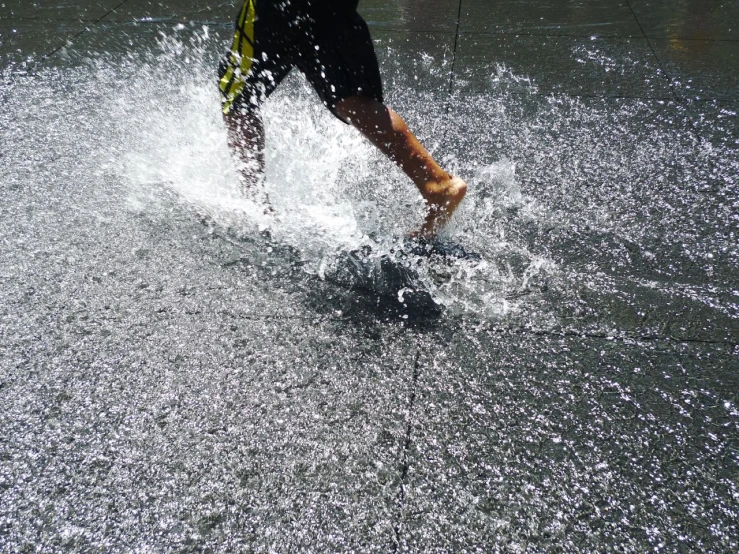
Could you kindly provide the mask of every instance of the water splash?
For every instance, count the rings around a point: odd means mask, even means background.
[[[687,265],[704,264],[709,275],[721,275],[737,264],[726,230],[735,179],[722,144],[696,140],[682,124],[673,129],[650,120],[636,141],[631,124],[654,107],[634,101],[613,111],[593,101],[558,97],[542,98],[528,79],[500,66],[496,71],[499,97],[472,96],[459,103],[450,117],[438,116],[438,99],[399,87],[388,91],[388,98],[445,165],[468,179],[471,189],[446,236],[482,258],[441,267],[416,259],[410,261],[420,280],[437,302],[454,312],[549,323],[563,316],[580,320],[617,292],[604,267],[632,279],[630,286],[643,291],[645,279],[664,295],[687,297],[660,278]],[[295,72],[263,107],[267,136],[265,187],[276,213],[266,215],[263,205],[242,193],[220,114],[214,69],[227,38],[206,27],[195,29],[180,27],[160,32],[154,52],[139,48],[90,54],[72,48],[62,53],[63,69],[48,68],[32,80],[11,78],[3,91],[12,117],[1,123],[19,147],[8,154],[5,172],[34,171],[33,160],[22,160],[23,145],[34,136],[50,144],[42,156],[61,155],[67,165],[55,178],[70,178],[83,190],[108,188],[107,202],[119,202],[133,213],[152,212],[165,222],[173,202],[181,203],[227,232],[242,237],[259,237],[266,233],[295,252],[303,272],[323,278],[335,271],[346,253],[369,247],[375,260],[394,255],[402,238],[419,225],[425,207],[408,179],[351,128],[338,121],[321,105],[304,79]],[[686,281],[679,286],[701,302],[733,318],[737,304],[730,291]],[[705,192],[715,191],[716,209],[708,214],[711,237],[694,225],[693,207],[706,200]],[[412,68],[422,79],[435,77],[446,65],[434,65],[421,53]],[[392,84],[406,70],[388,59],[382,68]],[[662,262],[666,243],[676,269]],[[48,119],[42,122],[30,106],[42,108]],[[682,181],[690,184],[684,191],[673,184]]]
[[[401,238],[419,225],[425,207],[409,180],[350,127],[339,122],[318,101],[305,80],[294,72],[264,107],[267,171],[264,185],[275,213],[266,214],[263,205],[242,193],[233,160],[226,143],[226,132],[218,108],[219,101],[208,59],[216,48],[206,27],[186,40],[178,33],[159,36],[159,52],[131,55],[113,72],[106,54],[84,59],[95,83],[103,82],[108,93],[98,101],[98,113],[105,113],[105,126],[116,138],[116,144],[99,145],[113,149],[100,169],[128,185],[128,204],[131,209],[151,209],[156,203],[164,211],[171,198],[162,199],[162,190],[172,191],[194,211],[239,236],[268,232],[272,239],[297,250],[303,270],[322,279],[339,271],[345,253],[368,247],[374,260],[396,256]],[[484,259],[439,268],[414,258],[411,262],[421,281],[437,302],[455,311],[503,315],[515,309],[519,292],[531,289],[535,276],[549,272],[553,264],[528,253],[523,245],[512,243],[496,223],[501,211],[517,210],[529,218],[537,217],[534,204],[521,193],[512,162],[501,161],[474,169],[469,197],[447,234],[454,240],[480,253]],[[422,101],[404,107],[405,117],[427,108]],[[423,55],[418,66],[436,72]],[[454,160],[460,172],[469,173],[464,163]],[[430,133],[422,127],[419,134]]]

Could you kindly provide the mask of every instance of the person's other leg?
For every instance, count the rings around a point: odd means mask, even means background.
[[[263,187],[263,178],[265,167],[264,150],[265,146],[264,129],[260,113],[260,106],[291,70],[291,65],[282,55],[287,47],[281,32],[269,25],[269,18],[260,17],[260,11],[267,8],[261,1],[258,7],[255,0],[245,0],[236,22],[233,44],[222,60],[219,69],[219,87],[222,98],[222,110],[228,133],[228,143],[235,156],[245,193],[249,196],[268,204],[269,200]]]
[[[261,114],[261,107],[264,102],[291,70],[290,64],[274,63],[269,60],[254,64],[239,90],[238,96],[222,111],[228,133],[228,143],[237,160],[244,192],[250,197],[268,204],[269,200],[264,188],[263,180],[265,169],[265,132]],[[254,198],[261,194],[263,198]]]
[[[398,114],[374,98],[356,95],[343,99],[337,103],[334,110],[337,115],[354,126],[378,148],[401,168],[415,184],[428,205],[428,213],[418,235],[424,238],[432,238],[449,220],[466,193],[467,185],[462,179],[451,175],[440,167]]]
[[[228,144],[238,161],[239,170],[245,192],[252,195],[260,191],[261,180],[265,170],[264,148],[265,148],[264,128],[259,109],[255,107],[250,109],[235,109],[223,115],[228,131]]]

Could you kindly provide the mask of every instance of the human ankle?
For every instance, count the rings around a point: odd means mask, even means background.
[[[455,176],[450,175],[448,178],[438,181],[430,181],[426,184],[425,191],[429,197],[443,197],[463,195],[466,193],[467,185],[463,180]]]

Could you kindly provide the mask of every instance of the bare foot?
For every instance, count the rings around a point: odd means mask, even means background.
[[[460,178],[452,176],[448,180],[438,183],[430,183],[425,186],[422,193],[428,205],[428,213],[421,229],[410,236],[429,239],[434,238],[439,230],[447,223],[458,206],[465,196],[467,191],[467,183]]]

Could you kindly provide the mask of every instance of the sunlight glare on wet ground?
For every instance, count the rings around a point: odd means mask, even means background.
[[[720,68],[680,76],[681,57],[711,68],[710,49],[730,49],[738,37],[718,26],[722,44],[704,45],[706,29],[685,39],[661,39],[655,2],[633,2],[642,30],[628,7],[598,1],[603,13],[553,34],[559,12],[533,2],[531,21],[499,10],[498,21],[502,35],[480,26],[480,1],[462,10],[441,1],[428,17],[406,4],[365,3],[390,103],[445,166],[467,179],[471,190],[444,238],[480,256],[444,263],[404,253],[403,237],[420,222],[424,208],[411,183],[353,130],[328,114],[302,77],[293,74],[265,106],[267,174],[264,186],[275,213],[242,193],[221,117],[213,71],[231,29],[197,10],[177,19],[163,5],[133,0],[86,30],[65,19],[71,39],[46,60],[16,54],[29,22],[14,11],[0,29],[15,28],[1,76],[0,234],[0,551],[271,551],[728,552],[737,550],[739,413],[739,281],[739,170],[734,79]],[[418,310],[406,285],[387,275],[387,260],[410,271],[435,308]],[[101,2],[90,22],[114,8]],[[541,16],[554,21],[541,34]]]

